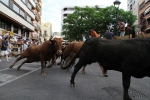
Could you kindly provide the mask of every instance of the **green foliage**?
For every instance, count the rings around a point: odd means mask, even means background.
[[[72,40],[77,39],[82,40],[82,35],[89,36],[90,34],[90,29],[94,29],[99,35],[104,35],[105,31],[109,28],[106,26],[111,24],[114,25],[116,24],[116,8],[114,6],[110,6],[105,8],[100,8],[90,7],[86,6],[85,8],[77,7],[76,5],[74,13],[69,15],[64,20],[63,19],[64,23],[62,27],[62,34],[65,35],[65,39]],[[136,16],[133,15],[131,11],[124,11],[123,9],[119,9],[118,12],[118,19],[120,19],[126,23],[126,22],[132,25],[135,21],[136,20]]]

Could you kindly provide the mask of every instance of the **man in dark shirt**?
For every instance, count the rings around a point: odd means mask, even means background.
[[[111,32],[109,32],[108,29],[104,35],[105,38],[108,39],[112,39],[113,36],[114,38],[114,34]]]
[[[135,32],[133,28],[131,28],[131,25],[127,25],[127,27],[129,35],[129,39],[134,38],[135,38]]]
[[[6,37],[4,41],[3,40],[1,50],[1,54],[0,58],[5,55],[6,55],[6,59],[8,63],[9,62],[8,57],[8,53],[7,49],[8,45],[8,38]]]

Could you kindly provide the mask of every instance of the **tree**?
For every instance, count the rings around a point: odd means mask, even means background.
[[[64,23],[62,27],[62,34],[65,35],[65,38],[71,40],[77,39],[82,40],[82,35],[89,36],[90,34],[89,30],[93,28],[99,35],[104,35],[105,32],[108,28],[108,26],[114,26],[116,22],[116,18],[115,20],[116,14],[115,16],[116,8],[114,6],[110,6],[105,8],[100,8],[96,6],[97,7],[90,7],[86,6],[85,8],[79,7],[76,6],[75,9],[74,13],[71,14],[67,16],[68,17],[63,20]],[[118,18],[122,20],[126,23],[134,24],[133,23],[135,22],[136,18],[132,13],[133,12],[127,11],[122,10],[124,9],[119,9],[118,14],[119,12]]]

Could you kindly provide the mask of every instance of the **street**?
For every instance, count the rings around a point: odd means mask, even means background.
[[[0,64],[0,100],[123,100],[122,97],[123,92],[122,81],[122,75],[120,72],[114,71],[108,71],[108,73],[109,77],[104,77],[97,63],[92,63],[94,64],[88,65],[85,69],[86,73],[84,74],[81,73],[81,69],[77,74],[75,80],[76,87],[70,87],[70,81],[71,75],[73,71],[73,67],[70,71],[62,70],[59,68],[61,67],[56,64],[51,68],[46,68],[45,70],[46,76],[41,76],[40,71],[41,73],[41,70],[40,63],[34,63],[24,64],[18,72],[17,68],[19,64],[20,65],[23,60],[19,61],[12,69],[9,69],[9,66],[14,62],[16,58],[12,57],[11,58],[9,63],[7,63],[5,58],[2,58]],[[129,92],[130,97],[134,100],[150,100],[150,78],[146,77],[141,79],[133,78],[132,76]],[[61,60],[59,59],[58,58],[57,63]]]

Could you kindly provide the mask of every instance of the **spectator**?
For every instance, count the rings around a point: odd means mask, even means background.
[[[140,17],[140,28],[141,34],[143,37],[144,38],[145,38],[145,34],[146,24],[146,19],[144,18],[144,14],[142,13]]]
[[[11,50],[12,48],[11,49],[12,45],[10,42],[10,39],[8,42],[7,53],[8,51],[8,58],[10,59]]]
[[[105,34],[104,35],[105,38],[110,40],[111,39],[113,38],[111,37],[115,37],[113,33],[107,30]]]
[[[82,35],[82,39],[84,43],[86,40],[86,39],[84,35]]]
[[[30,46],[36,46],[36,40],[34,39],[32,39],[32,44],[31,42]]]
[[[98,37],[98,33],[97,35],[96,31],[94,31],[94,29],[89,30],[91,31],[91,37]]]
[[[1,34],[0,35],[0,40],[4,39],[3,38]]]
[[[27,49],[28,48],[27,41],[24,41],[23,47],[23,51]]]
[[[124,36],[125,32],[125,23],[120,21],[118,21],[119,30],[120,32],[120,36]]]
[[[127,27],[129,35],[129,39],[134,38],[135,38],[135,30],[130,26],[132,25],[127,25]]]
[[[6,59],[8,63],[9,62],[8,58],[8,54],[7,50],[8,46],[8,38],[6,37],[2,43],[1,51],[1,55],[0,58],[5,55],[6,55]],[[0,61],[1,61],[1,60],[0,59]]]

